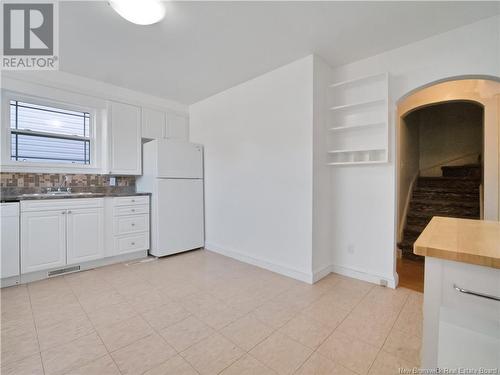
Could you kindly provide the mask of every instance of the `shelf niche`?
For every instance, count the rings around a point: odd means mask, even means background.
[[[331,84],[328,93],[329,108],[328,155],[328,165],[380,164],[388,162],[388,73],[382,73],[351,79]]]

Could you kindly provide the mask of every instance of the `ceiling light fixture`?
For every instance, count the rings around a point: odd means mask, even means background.
[[[160,0],[113,0],[115,1],[108,1],[112,8],[121,16],[128,21],[140,25],[150,25],[161,21],[165,15],[165,6]]]

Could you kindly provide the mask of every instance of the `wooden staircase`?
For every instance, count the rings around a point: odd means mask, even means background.
[[[442,177],[419,177],[412,194],[403,235],[403,240],[398,244],[398,248],[402,250],[403,257],[415,260],[423,260],[423,257],[413,254],[413,245],[416,240],[433,216],[439,216],[475,219],[480,219],[480,198],[479,187],[481,183],[481,164],[458,166],[448,166],[442,167]]]

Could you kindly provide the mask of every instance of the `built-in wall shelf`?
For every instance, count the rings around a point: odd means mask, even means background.
[[[356,162],[333,162],[327,163],[327,165],[332,166],[337,166],[348,165],[346,166],[353,165],[369,165],[380,164],[384,164],[387,162],[385,161],[360,161]]]
[[[383,149],[359,149],[355,150],[354,149],[350,150],[332,150],[328,151],[329,156],[329,160],[328,165],[369,164],[376,164],[385,163],[387,158],[387,150]]]
[[[344,110],[355,109],[356,107],[373,106],[371,105],[383,104],[385,101],[384,97],[380,99],[378,99],[360,102],[347,104],[339,105],[331,107],[330,106],[330,111],[335,111]]]
[[[367,75],[360,77],[345,80],[333,83],[328,87],[333,88],[334,88],[342,86],[360,84],[366,83],[367,81],[376,80],[384,80],[387,74],[385,73],[379,73],[377,74],[373,74]]]
[[[329,112],[328,116],[327,165],[335,166],[348,165],[366,165],[388,163],[388,142],[389,136],[388,119],[388,73],[380,73],[357,78],[340,81],[329,85],[328,96]]]
[[[330,128],[329,131],[334,131],[353,130],[358,130],[362,128],[371,127],[377,127],[384,126],[387,124],[384,122],[376,122],[372,123],[367,123],[363,124],[339,126],[335,126]]]
[[[342,150],[329,150],[328,152],[329,154],[346,153],[357,153],[364,152],[381,151],[385,151],[385,149],[346,149]]]

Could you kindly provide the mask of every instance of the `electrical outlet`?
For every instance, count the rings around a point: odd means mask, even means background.
[[[112,186],[116,186],[116,177],[111,176],[109,180],[109,185]]]

